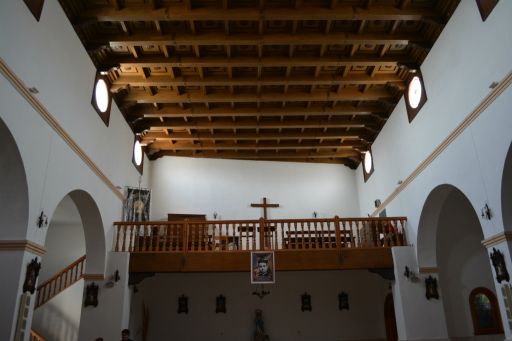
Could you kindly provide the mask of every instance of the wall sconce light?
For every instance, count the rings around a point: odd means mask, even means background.
[[[375,199],[374,204],[376,209],[377,208],[381,205],[381,200],[379,199]]]
[[[39,217],[37,219],[37,226],[40,228],[44,226],[45,227],[49,226],[48,225],[48,219],[46,215],[45,216],[44,211],[41,211],[41,213]]]
[[[218,213],[217,212],[213,212],[213,216],[214,220],[216,220],[218,216]]]
[[[492,216],[492,211],[489,207],[487,202],[481,210],[481,216],[482,218],[487,220],[491,220]]]
[[[411,282],[415,282],[419,280],[419,279],[415,272],[409,269],[407,265],[405,268],[404,276],[408,279],[406,280],[410,280]]]
[[[116,270],[110,279],[110,281],[105,284],[105,287],[110,288],[112,288],[115,284],[116,283],[121,279],[119,274],[119,270],[116,269]]]
[[[312,214],[314,218],[317,218],[318,214],[319,213],[315,211],[314,210]]]

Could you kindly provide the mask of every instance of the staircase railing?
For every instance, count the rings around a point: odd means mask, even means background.
[[[35,331],[33,330],[31,330],[29,341],[46,341],[44,337],[43,337]]]
[[[341,218],[337,217],[322,219],[298,219],[260,220],[168,221],[126,222],[114,222],[116,235],[114,250],[121,252],[145,252],[158,253],[181,252],[217,252],[267,250],[293,250],[347,248],[367,248],[401,246],[406,245],[405,230],[406,217],[366,218]]]
[[[86,256],[84,255],[72,263],[38,286],[37,291],[37,297],[35,305],[36,309],[54,297],[59,293],[73,284],[82,278],[84,273],[85,267]]]

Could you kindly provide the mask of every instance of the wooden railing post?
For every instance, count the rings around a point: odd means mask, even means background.
[[[115,251],[118,252],[119,250],[119,246],[120,230],[120,225],[115,225],[117,232],[116,238]]]
[[[188,250],[189,232],[189,220],[187,219],[185,219],[183,226],[183,252],[187,252]]]
[[[334,218],[335,234],[335,239],[336,249],[340,249],[341,248],[340,233],[340,221],[339,216],[336,215]]]
[[[259,232],[259,239],[260,241],[259,250],[265,250],[265,220],[262,216],[259,221],[259,227],[260,225]]]

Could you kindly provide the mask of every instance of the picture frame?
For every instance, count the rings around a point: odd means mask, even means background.
[[[91,305],[94,307],[98,307],[98,296],[99,286],[93,282],[85,287],[85,292],[84,307]]]
[[[439,299],[439,295],[437,287],[437,279],[431,276],[427,277],[429,278],[425,278],[426,292],[426,296],[427,300],[430,300],[431,298],[435,299]]]
[[[307,311],[312,311],[311,296],[311,295],[306,292],[301,296],[301,308],[302,312]]]
[[[504,280],[508,282],[510,281],[510,277],[507,269],[504,257],[500,250],[496,250],[496,248],[493,248],[493,250],[490,255],[491,261],[495,271],[496,277],[497,282],[500,283]]]
[[[125,196],[123,202],[123,214],[122,221],[149,221],[150,219],[151,190],[145,188],[125,187]]]
[[[251,251],[251,284],[264,284],[275,283],[275,266],[274,251]]]
[[[339,294],[338,295],[338,307],[340,311],[343,310],[347,310],[351,309],[349,307],[348,294],[343,291]]]
[[[179,314],[183,313],[188,314],[188,297],[183,294],[178,298],[178,314]]]
[[[41,262],[37,262],[37,257],[35,257],[27,266],[24,283],[23,286],[23,293],[27,292],[27,291],[31,293],[29,294],[34,294],[36,287],[37,277],[38,277],[41,266]]]
[[[217,296],[216,299],[216,313],[222,313],[226,314],[226,297],[221,294],[222,295]]]

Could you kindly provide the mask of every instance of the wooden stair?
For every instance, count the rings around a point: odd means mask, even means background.
[[[36,309],[54,297],[61,292],[81,279],[84,273],[86,256],[84,255],[72,263],[38,286],[37,291],[37,297],[34,310]],[[45,340],[42,338],[33,338],[31,333],[31,341]]]

